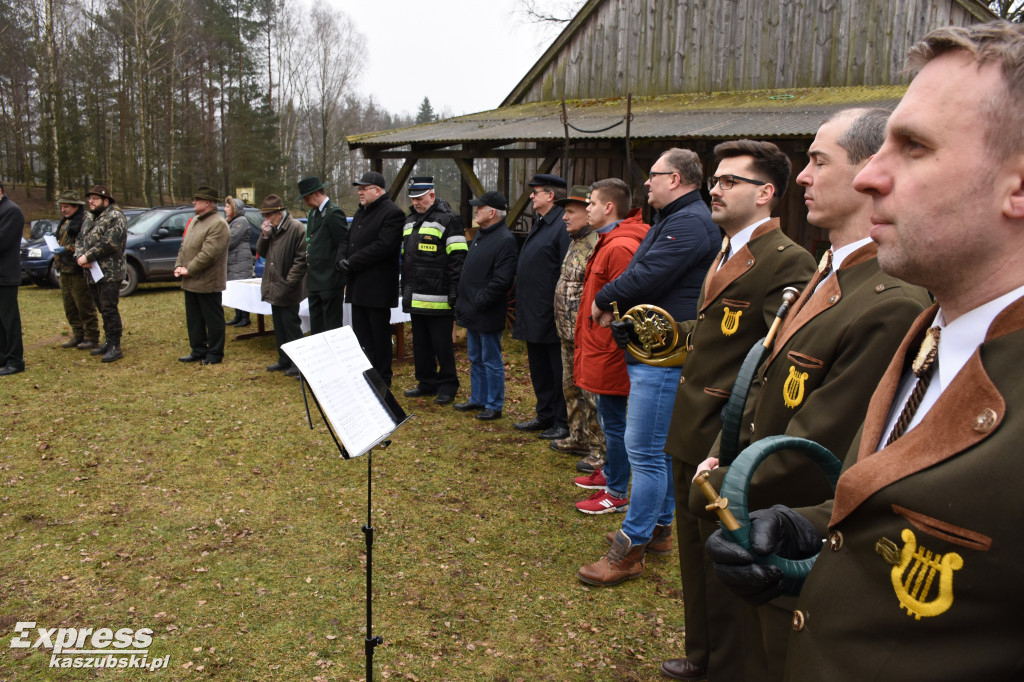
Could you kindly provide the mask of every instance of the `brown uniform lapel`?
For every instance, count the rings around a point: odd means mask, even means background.
[[[726,288],[742,275],[754,267],[756,259],[749,248],[750,242],[766,234],[774,229],[779,229],[781,224],[779,218],[773,218],[755,228],[750,239],[739,251],[734,252],[726,263],[719,270],[718,266],[724,253],[720,251],[708,272],[703,286],[704,296],[699,309],[702,311],[715,302]]]
[[[815,289],[822,278],[822,273],[816,272],[794,304],[782,325],[773,346],[772,354],[765,366],[771,363],[794,334],[818,315],[837,304],[843,298],[837,270],[836,276],[826,280],[815,293]],[[840,271],[855,266],[877,256],[877,245],[873,242],[858,249],[843,260]]]
[[[893,443],[876,452],[875,448],[881,440],[909,351],[917,345],[936,314],[936,305],[920,315],[898,351],[871,400],[866,417],[856,462],[841,477],[837,489],[830,525],[838,523],[869,497],[886,486],[948,459],[980,442],[994,432],[1005,417],[1006,403],[984,368],[977,349],[919,424]],[[998,315],[985,335],[987,341],[1024,327],[1024,299],[1020,299]]]

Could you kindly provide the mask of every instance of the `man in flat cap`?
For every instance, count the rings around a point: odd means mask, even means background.
[[[380,172],[368,171],[352,184],[356,186],[360,206],[353,219],[348,244],[337,253],[337,267],[348,276],[346,299],[352,305],[352,328],[371,364],[389,387],[392,379],[392,347],[390,321],[390,309],[397,304],[399,293],[399,259],[405,215],[386,193],[384,176]]]
[[[537,174],[529,183],[533,208],[537,216],[533,228],[524,242],[518,258],[516,285],[516,314],[513,337],[526,342],[531,380],[536,398],[536,413],[533,418],[514,425],[517,430],[542,432],[538,436],[549,440],[562,439],[569,435],[565,399],[561,389],[562,371],[561,346],[554,319],[554,297],[555,287],[570,240],[563,221],[563,208],[554,203],[566,196],[566,181],[557,175]]]
[[[18,288],[21,282],[20,243],[25,224],[24,216],[19,206],[6,195],[2,183],[0,183],[0,377],[23,372],[25,368],[20,313],[17,300]]]
[[[225,339],[225,321],[221,301],[227,278],[227,262],[230,233],[227,223],[217,209],[218,198],[216,190],[207,186],[200,186],[194,195],[192,204],[196,215],[187,225],[175,264],[174,276],[182,279],[185,302],[186,321],[191,353],[178,358],[181,362],[189,363],[199,361],[202,365],[219,364],[223,359]]]
[[[347,218],[343,210],[330,200],[319,177],[313,176],[299,180],[298,189],[304,203],[309,209],[306,226],[307,267],[306,276],[311,333],[318,333],[343,326],[343,300],[346,276],[335,267],[336,255],[340,249],[346,249],[349,237]]]
[[[468,248],[461,219],[443,199],[436,197],[432,176],[412,177],[408,187],[411,207],[403,229],[402,264],[402,307],[411,316],[415,370],[417,386],[404,392],[405,397],[436,396],[434,402],[442,406],[452,403],[459,388],[452,337],[457,288]]]
[[[517,256],[516,242],[505,222],[508,206],[505,196],[496,191],[487,191],[480,197],[469,202],[474,208],[474,222],[480,226],[467,254],[459,283],[456,304],[456,323],[467,329],[467,351],[470,361],[471,392],[468,401],[452,406],[458,411],[478,411],[476,418],[482,420],[493,420],[501,417],[504,401],[505,379],[500,336],[506,325],[509,292],[514,280]]]
[[[271,304],[273,324],[278,351],[278,361],[268,366],[267,371],[284,371],[287,376],[298,376],[299,372],[285,352],[281,348],[284,344],[300,338],[302,334],[299,312],[300,301],[306,296],[306,241],[302,225],[288,214],[280,196],[271,193],[263,201],[261,209],[264,219],[261,229],[261,235],[257,242],[257,252],[267,260],[261,282],[261,298]]]
[[[121,340],[123,325],[118,309],[120,287],[125,275],[126,265],[124,256],[127,234],[126,219],[106,186],[94,185],[86,195],[92,220],[84,225],[75,243],[78,265],[86,270],[90,270],[95,262],[102,274],[98,279],[88,271],[85,276],[91,281],[90,289],[103,321],[105,339],[103,344],[89,351],[91,355],[101,355],[103,363],[110,363],[122,358]]]
[[[75,261],[75,240],[82,230],[84,223],[92,220],[85,208],[85,202],[75,190],[66,190],[59,196],[58,203],[62,218],[56,230],[55,237],[59,245],[55,252],[60,274],[60,286],[65,314],[72,331],[71,339],[61,344],[62,348],[94,349],[99,345],[99,320],[95,303],[89,290],[88,275]]]

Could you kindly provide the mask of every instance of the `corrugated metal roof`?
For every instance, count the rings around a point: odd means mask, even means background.
[[[669,95],[633,99],[630,134],[633,139],[656,138],[665,139],[759,137],[810,137],[830,114],[837,110],[853,106],[877,106],[892,109],[906,90],[906,86],[864,86],[859,87],[794,89]],[[561,118],[561,103],[556,101],[522,104],[458,117],[408,128],[354,135],[347,138],[351,148],[365,147],[388,148],[413,144],[510,143],[564,139],[565,134]],[[625,119],[627,99],[623,97],[598,100],[567,101],[569,123],[585,131],[598,131]],[[580,132],[570,128],[570,138],[577,141],[597,139],[624,139],[626,127],[621,124],[601,132]]]

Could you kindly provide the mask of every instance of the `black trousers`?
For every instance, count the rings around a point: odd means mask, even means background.
[[[99,310],[103,323],[105,342],[114,345],[120,345],[123,327],[118,308],[119,302],[120,281],[100,280],[89,285],[96,306]]]
[[[9,365],[20,369],[24,369],[23,346],[20,312],[17,299],[18,289],[17,285],[0,286],[0,366]]]
[[[567,411],[562,384],[561,342],[549,343],[527,343],[527,350],[531,381],[537,401],[536,410],[537,418],[556,427],[568,428]]]
[[[224,354],[225,338],[225,321],[223,309],[221,304],[222,296],[221,292],[199,293],[184,290],[186,322],[191,352],[194,356],[204,357],[209,360],[221,360]]]
[[[452,338],[454,315],[426,315],[413,313],[411,317],[415,371],[415,375],[420,389],[427,392],[453,396],[457,394],[459,385],[456,368]]]
[[[390,309],[360,306],[352,304],[352,328],[363,350],[373,367],[382,378],[387,386],[391,386],[392,374],[392,347],[390,323]]]
[[[278,351],[278,362],[283,365],[289,366],[293,364],[285,352],[280,348],[284,344],[302,337],[302,333],[299,312],[299,305],[290,306],[280,306],[272,305],[272,319]]]
[[[309,292],[308,299],[310,322],[310,334],[316,334],[343,326],[343,305],[344,297],[341,291],[330,291],[328,292]]]

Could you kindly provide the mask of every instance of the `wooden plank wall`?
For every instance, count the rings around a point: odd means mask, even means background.
[[[901,73],[906,49],[933,28],[946,25],[967,25],[977,21],[954,0],[651,0],[605,0],[516,103],[565,98],[570,99],[674,93],[805,87],[896,84],[906,82]]]

